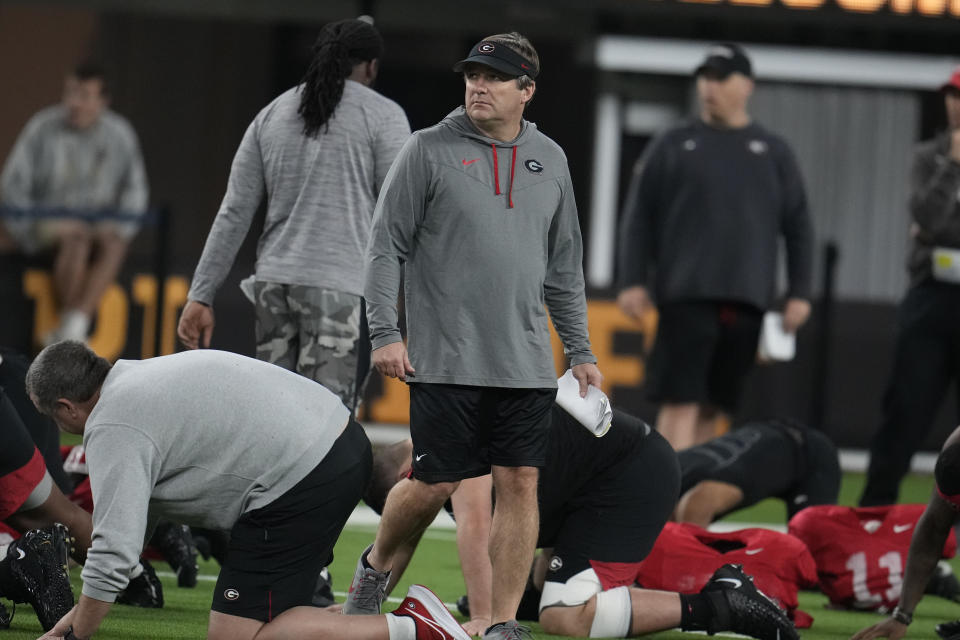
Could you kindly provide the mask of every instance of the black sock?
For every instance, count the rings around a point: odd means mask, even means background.
[[[681,622],[680,626],[682,630],[687,631],[697,630],[702,631],[707,630],[710,620],[714,613],[713,608],[707,596],[701,593],[695,594],[680,594],[681,604]]]
[[[11,568],[11,559],[8,555],[3,561],[0,561],[0,595],[14,601],[24,602],[27,594],[19,580],[14,577]]]

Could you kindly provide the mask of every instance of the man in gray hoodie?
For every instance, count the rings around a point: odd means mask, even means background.
[[[428,588],[414,585],[398,612],[374,619],[351,619],[309,606],[318,572],[330,559],[333,546],[369,479],[371,460],[369,440],[336,395],[311,380],[268,363],[226,352],[201,349],[142,361],[118,361],[113,367],[80,342],[66,340],[42,350],[27,372],[26,387],[35,405],[64,431],[82,435],[94,495],[93,536],[82,573],[83,587],[79,602],[45,637],[88,639],[95,633],[138,562],[140,550],[161,517],[195,526],[231,531],[231,538],[215,591],[207,638],[245,640],[286,637],[359,638],[374,640],[469,640],[467,635]]]
[[[557,391],[548,324],[552,318],[583,396],[589,384],[600,386],[602,379],[587,336],[581,239],[571,179],[563,151],[522,116],[533,95],[540,61],[530,42],[518,33],[485,37],[453,68],[465,78],[465,104],[433,127],[417,132],[404,146],[388,175],[377,204],[367,259],[365,294],[375,367],[385,375],[411,382],[411,432],[414,448],[413,475],[391,491],[374,545],[362,555],[344,610],[348,613],[378,613],[397,548],[433,518],[461,480],[492,472],[498,497],[491,530],[490,554],[493,567],[492,613],[486,638],[518,638],[527,631],[514,621],[532,557],[538,528],[536,500],[538,468],[544,464],[549,414]],[[403,265],[409,352],[401,340],[396,305]]]

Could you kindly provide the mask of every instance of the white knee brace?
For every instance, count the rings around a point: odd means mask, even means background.
[[[596,597],[596,609],[590,632],[589,638],[624,638],[629,634],[632,615],[632,607],[629,589],[626,585],[598,593]]]

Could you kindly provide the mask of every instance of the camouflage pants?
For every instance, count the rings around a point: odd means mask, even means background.
[[[362,298],[356,295],[316,287],[255,281],[254,285],[256,353],[258,359],[272,363],[314,380],[339,396],[347,407],[353,410],[361,393],[369,367],[370,348],[365,333]]]

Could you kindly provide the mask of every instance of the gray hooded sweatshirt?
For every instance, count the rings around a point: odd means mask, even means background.
[[[553,321],[571,365],[595,362],[588,338],[582,262],[582,244],[572,183],[563,150],[530,123],[523,120],[519,136],[511,142],[499,142],[477,131],[461,106],[434,127],[416,132],[404,146],[388,174],[377,203],[367,258],[365,296],[373,349],[401,340],[397,302],[403,264],[408,353],[416,373],[411,379],[418,382],[516,388],[556,388],[556,379],[548,323]]]

